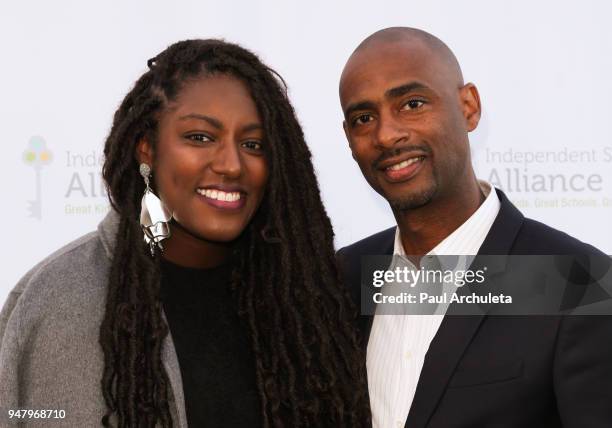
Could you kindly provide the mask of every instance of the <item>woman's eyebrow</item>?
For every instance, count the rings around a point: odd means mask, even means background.
[[[262,124],[258,123],[251,123],[241,128],[242,132],[248,132],[256,130],[260,130],[264,128],[263,127]]]
[[[179,120],[186,120],[195,119],[202,120],[207,122],[214,127],[218,129],[222,129],[223,128],[223,124],[218,119],[205,115],[194,113],[189,113],[191,114],[184,115],[180,117],[179,116]]]

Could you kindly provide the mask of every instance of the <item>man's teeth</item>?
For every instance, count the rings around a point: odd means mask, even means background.
[[[417,158],[412,158],[391,166],[386,169],[393,170],[399,170],[405,168],[410,165],[423,159],[421,158],[423,157],[415,157]]]
[[[226,192],[218,190],[206,189],[197,189],[198,193],[208,198],[217,200],[222,201],[233,202],[238,200],[242,197],[240,192]]]

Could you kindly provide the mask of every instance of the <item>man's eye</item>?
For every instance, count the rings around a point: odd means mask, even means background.
[[[373,119],[372,115],[368,114],[361,114],[353,119],[352,123],[354,124],[352,125],[362,125],[373,120]]]
[[[423,106],[424,105],[424,101],[416,99],[413,99],[408,101],[403,105],[402,109],[407,110],[412,110],[417,109]]]
[[[204,134],[190,134],[192,135],[188,135],[187,138],[193,141],[200,142],[209,142],[213,140],[208,136]]]
[[[260,151],[263,147],[261,143],[258,141],[253,140],[251,141],[247,141],[243,143],[242,142],[242,146],[248,149]]]

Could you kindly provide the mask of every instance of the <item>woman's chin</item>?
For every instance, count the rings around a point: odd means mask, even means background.
[[[216,224],[194,225],[174,220],[172,226],[171,233],[188,235],[193,238],[204,241],[215,243],[229,243],[237,239],[245,229],[242,225],[230,224]]]

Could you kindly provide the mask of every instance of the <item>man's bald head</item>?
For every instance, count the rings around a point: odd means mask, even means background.
[[[407,61],[421,61],[425,59],[436,62],[436,68],[438,72],[444,72],[445,78],[450,80],[455,85],[459,86],[463,85],[463,78],[460,66],[454,54],[446,44],[436,37],[422,30],[406,27],[391,27],[375,32],[362,41],[352,53],[344,68],[340,81],[340,88],[341,92],[346,75],[361,63],[369,61],[373,53],[391,52],[395,55],[402,56]]]

